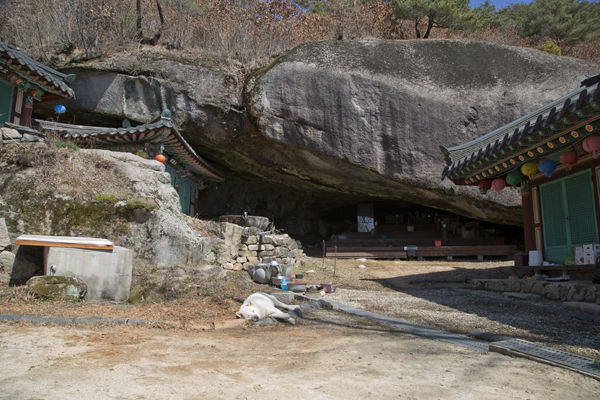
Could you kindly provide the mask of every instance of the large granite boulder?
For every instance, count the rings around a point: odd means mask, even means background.
[[[439,145],[452,146],[482,135],[578,87],[581,76],[598,73],[598,65],[580,60],[556,57],[541,51],[486,43],[444,40],[418,41],[336,41],[312,43],[299,46],[253,76],[246,88],[247,106],[260,131],[269,140],[297,150],[293,166],[281,165],[299,175],[305,175],[343,191],[366,194],[381,198],[403,200],[497,222],[519,224],[520,213],[504,208],[521,204],[515,189],[482,197],[476,190],[456,187],[448,182],[440,182],[441,172],[445,164]]]
[[[294,234],[323,231],[319,218],[321,211],[364,201],[396,201],[449,211],[474,218],[512,225],[521,225],[519,193],[514,188],[482,196],[474,188],[456,187],[448,181],[440,182],[444,161],[439,145],[452,146],[484,134],[576,88],[581,77],[598,73],[598,65],[591,62],[556,56],[536,50],[479,42],[443,40],[416,40],[412,41],[327,41],[304,44],[283,55],[271,64],[248,75],[241,66],[208,64],[205,60],[178,57],[166,51],[127,53],[70,67],[78,77],[73,86],[78,96],[67,105],[81,123],[114,123],[124,117],[145,122],[157,117],[162,109],[169,108],[186,138],[200,154],[221,169],[227,180],[216,191],[213,186],[203,194],[199,204],[206,215],[247,212],[276,218],[278,226]]]

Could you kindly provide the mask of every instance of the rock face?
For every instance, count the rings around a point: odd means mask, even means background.
[[[414,41],[335,41],[304,44],[285,54],[272,64],[252,74],[242,84],[241,73],[229,72],[197,61],[147,53],[124,54],[105,60],[81,65],[70,71],[79,74],[74,87],[78,97],[69,106],[82,115],[103,119],[128,117],[140,121],[147,121],[157,116],[163,108],[169,108],[186,137],[199,152],[224,172],[227,182],[205,192],[200,203],[206,215],[249,212],[275,217],[279,226],[294,234],[320,231],[319,214],[322,210],[354,204],[361,201],[398,201],[436,208],[487,221],[517,225],[521,224],[519,195],[515,189],[481,196],[474,188],[456,187],[447,181],[440,182],[444,161],[439,145],[451,146],[482,135],[578,87],[581,76],[599,73],[597,64],[548,54],[540,51],[478,42],[440,40]]]
[[[27,285],[30,291],[38,298],[49,300],[81,300],[85,298],[87,293],[87,285],[81,280],[75,277],[53,276],[34,276],[27,281]]]

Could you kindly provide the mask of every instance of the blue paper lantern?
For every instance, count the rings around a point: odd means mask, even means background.
[[[538,164],[538,169],[542,172],[543,172],[546,177],[549,178],[553,175],[552,174],[556,167],[556,165],[554,161],[545,159],[546,160],[541,160]]]
[[[66,112],[66,107],[63,105],[56,105],[54,108],[55,113],[58,114],[62,114]]]

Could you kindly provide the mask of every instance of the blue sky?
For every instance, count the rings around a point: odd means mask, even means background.
[[[532,2],[532,0],[490,0],[490,4],[494,5],[496,9],[497,10],[498,10],[507,6],[511,4],[523,3],[527,4]],[[473,8],[478,6],[484,3],[486,1],[484,0],[471,0],[470,3]],[[596,2],[599,0],[591,0],[591,2]]]
[[[496,9],[497,10],[498,10],[507,6],[511,4],[522,3],[531,3],[532,0],[490,0],[490,4],[494,5]],[[470,1],[471,7],[476,7],[484,3],[486,1],[484,0],[472,0]]]

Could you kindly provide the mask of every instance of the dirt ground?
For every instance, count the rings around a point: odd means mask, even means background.
[[[459,399],[581,399],[600,398],[600,382],[577,373],[519,358],[513,358],[495,353],[481,353],[447,343],[416,337],[364,319],[329,310],[316,310],[299,319],[295,326],[283,323],[242,327],[232,316],[246,294],[267,287],[248,283],[245,276],[237,274],[238,292],[234,281],[230,281],[223,296],[186,295],[179,298],[134,305],[99,303],[42,302],[6,286],[0,294],[0,314],[19,313],[30,315],[124,317],[147,320],[149,324],[134,326],[120,326],[105,324],[63,326],[8,322],[0,322],[0,399],[62,399],[75,396],[91,399],[277,399],[284,397],[320,399],[346,398]],[[470,292],[464,279],[476,276],[496,277],[507,273],[507,263],[356,261],[337,261],[335,278],[332,263],[321,264],[320,260],[311,259],[301,269],[308,282],[321,283],[332,280],[339,289],[329,297],[363,309],[453,331],[467,332],[474,329],[524,338],[557,347],[565,346],[582,354],[598,355],[598,323],[552,312],[556,305],[543,302],[515,304]]]

